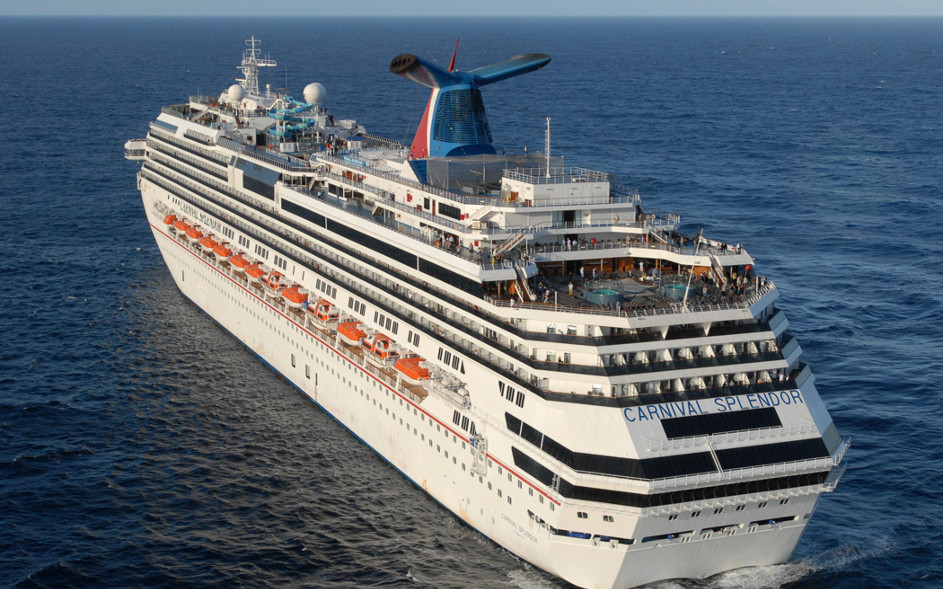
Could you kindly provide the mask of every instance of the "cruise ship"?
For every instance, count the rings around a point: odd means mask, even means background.
[[[636,191],[618,184],[610,173],[566,164],[551,152],[549,118],[545,151],[513,154],[495,149],[480,87],[541,69],[551,61],[545,54],[526,54],[466,72],[439,64],[409,53],[392,58],[390,73],[432,89],[411,146],[369,133],[361,124],[326,111],[324,86],[311,82],[297,100],[286,89],[260,88],[259,70],[276,66],[254,38],[247,40],[236,82],[218,95],[197,96],[162,109],[143,139],[128,140],[125,157],[142,162],[136,180],[154,238],[180,292],[421,489],[468,525],[523,560],[577,586],[627,588],[669,578],[703,578],[731,569],[787,562],[822,494],[836,489],[848,445],[826,410],[770,280],[741,245],[682,231],[679,216],[648,211]]]

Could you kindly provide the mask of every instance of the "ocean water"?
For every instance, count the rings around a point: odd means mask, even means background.
[[[836,492],[824,497],[789,564],[726,573],[704,581],[671,581],[660,587],[937,587],[942,575],[943,402],[943,231],[943,19],[385,19],[320,19],[275,15],[265,19],[0,19],[0,427],[0,587],[184,586],[439,587],[563,588],[565,584],[529,566],[460,523],[296,391],[179,294],[160,259],[135,189],[136,165],[121,158],[124,140],[142,135],[161,107],[197,93],[217,93],[232,83],[245,39],[254,34],[278,64],[261,81],[298,92],[310,81],[326,84],[328,106],[339,118],[356,118],[374,133],[409,142],[425,105],[427,91],[386,71],[393,56],[410,51],[446,64],[459,36],[458,67],[469,70],[525,51],[551,54],[549,67],[483,90],[495,141],[511,149],[543,149],[546,116],[551,116],[553,150],[570,164],[614,172],[623,183],[639,187],[648,208],[681,213],[687,226],[745,246],[782,291],[781,301],[835,422],[853,440],[848,469]]]

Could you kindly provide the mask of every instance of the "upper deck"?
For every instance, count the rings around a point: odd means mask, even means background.
[[[279,171],[279,188],[343,211],[384,228],[402,238],[436,248],[441,258],[475,266],[488,300],[499,306],[608,315],[650,315],[696,309],[715,310],[750,307],[756,299],[773,290],[772,285],[752,272],[753,259],[738,246],[675,231],[681,220],[676,216],[642,213],[639,193],[613,184],[609,174],[580,167],[504,169],[497,193],[467,194],[425,184],[410,176],[405,149],[397,143],[361,132],[350,149],[319,147],[313,151],[289,153],[251,139],[273,124],[266,108],[258,107],[240,118],[237,108],[221,105],[212,97],[192,97],[189,104],[165,108],[157,125],[158,139],[170,139],[164,133],[198,142],[207,153],[229,152]],[[522,286],[517,296],[497,286],[500,281],[516,281],[520,273],[533,284]],[[431,198],[440,205],[431,209],[417,204]],[[176,119],[178,129],[165,122]],[[261,203],[277,212],[274,204]],[[696,280],[684,279],[693,273]]]

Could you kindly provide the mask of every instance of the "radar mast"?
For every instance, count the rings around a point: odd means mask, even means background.
[[[259,58],[260,51],[261,40],[256,40],[253,35],[250,39],[245,41],[247,48],[244,53],[241,65],[237,67],[242,71],[244,77],[235,79],[241,84],[248,94],[257,96],[259,95],[258,80],[258,67],[275,67],[277,64],[274,60],[266,58]]]

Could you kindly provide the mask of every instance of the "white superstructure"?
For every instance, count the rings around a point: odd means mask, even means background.
[[[469,104],[473,119],[485,120],[476,86],[543,66],[550,58],[530,55],[470,72],[439,71],[412,55],[395,58],[390,71],[433,87],[434,98],[454,101],[444,115],[430,106],[412,149],[369,134],[353,120],[336,119],[319,104],[326,93],[318,83],[305,88],[305,102],[258,88],[257,67],[275,63],[259,57],[259,42],[253,38],[242,62],[243,84],[164,108],[143,139],[128,142],[127,157],[143,161],[137,180],[154,237],[181,292],[431,496],[477,530],[527,561],[580,587],[629,587],[664,578],[701,577],[739,567],[786,562],[821,494],[835,488],[848,444],[831,421],[777,301],[776,285],[757,273],[744,248],[677,232],[679,218],[646,212],[636,192],[617,186],[607,173],[573,167],[541,154],[515,156],[491,154],[486,121],[471,141],[434,125]],[[446,157],[426,157],[443,146],[454,151]]]

